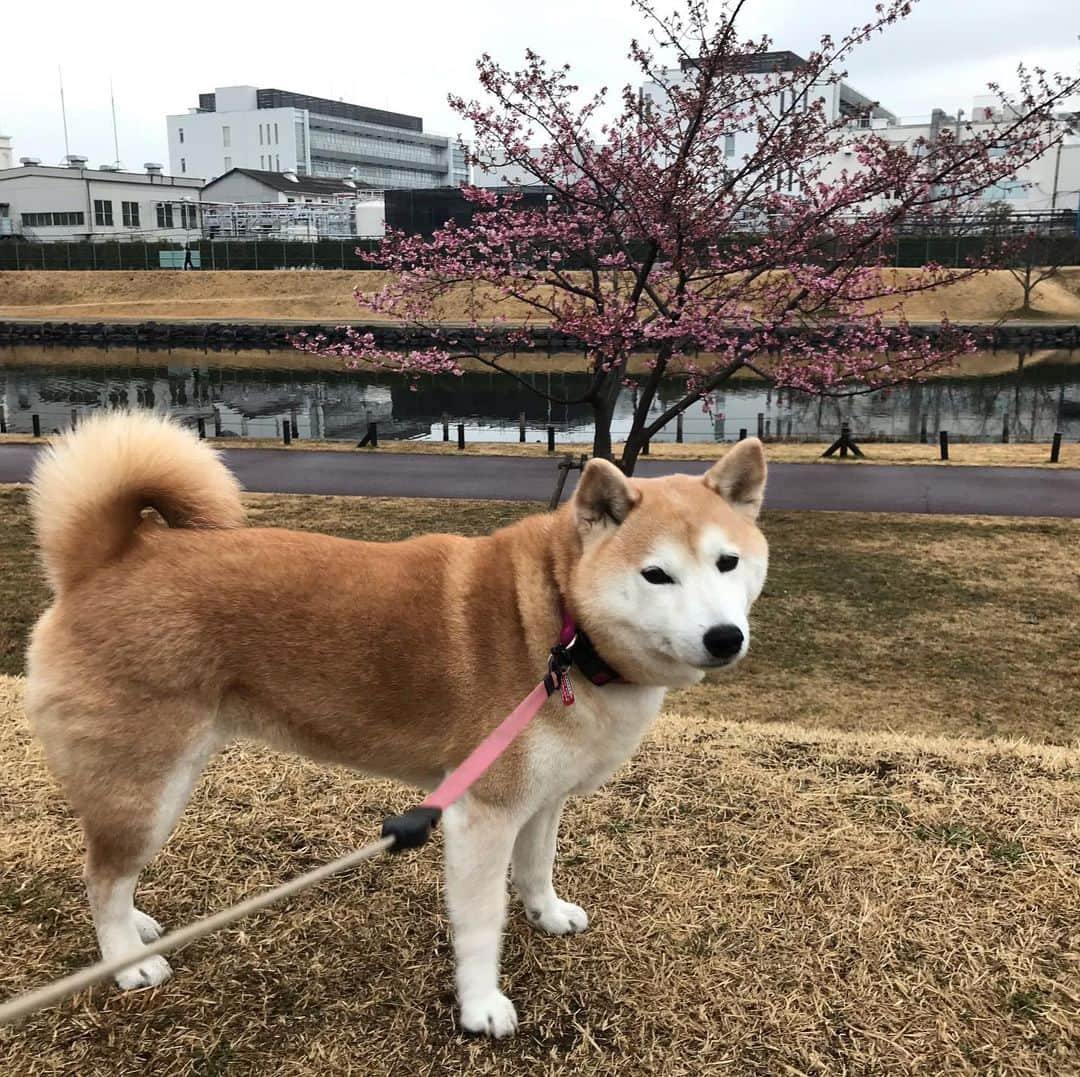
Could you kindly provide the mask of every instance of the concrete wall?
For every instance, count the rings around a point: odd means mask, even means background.
[[[208,180],[222,175],[233,167],[273,171],[294,170],[303,173],[310,169],[309,157],[298,152],[297,123],[306,127],[306,111],[292,108],[247,111],[190,113],[166,117],[170,167],[172,174],[201,176]]]
[[[214,180],[204,191],[204,198],[209,202],[238,203],[283,203],[288,201],[287,195],[272,188],[252,177],[242,174],[234,173]]]
[[[183,229],[180,205],[185,202],[196,208],[200,200],[201,179],[149,175],[142,173],[110,173],[89,169],[37,166],[0,170],[0,203],[8,203],[13,233],[38,240],[127,239],[137,240],[158,239],[178,241],[198,237],[198,228]],[[23,224],[23,214],[82,213],[82,222],[48,226]],[[172,204],[173,227],[159,228],[157,222],[158,203]],[[95,221],[95,204],[98,200],[111,203],[112,225]],[[138,204],[139,225],[124,225],[123,205],[124,201]]]

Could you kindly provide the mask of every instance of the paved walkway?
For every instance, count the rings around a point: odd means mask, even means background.
[[[1080,517],[1080,469],[906,465],[776,464],[771,465],[766,504],[775,509]],[[248,490],[264,492],[531,500],[547,501],[553,489],[557,470],[553,459],[441,455],[421,453],[292,451],[271,449],[225,449],[223,458]],[[38,447],[30,444],[0,445],[0,482],[26,482]],[[636,473],[642,477],[705,470],[706,462],[642,460]]]

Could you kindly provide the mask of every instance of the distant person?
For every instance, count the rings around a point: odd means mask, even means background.
[[[189,243],[186,243],[184,248],[185,254],[183,270],[194,269],[191,248]]]

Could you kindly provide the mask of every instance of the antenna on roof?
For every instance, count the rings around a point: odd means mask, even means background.
[[[70,155],[68,139],[68,132],[66,118],[66,109],[62,77],[62,69],[58,66],[59,86],[65,146],[65,159]]]
[[[114,164],[118,170],[120,167],[120,163],[118,145],[118,138],[116,116],[113,82],[112,76],[110,74],[110,100],[112,115],[112,120],[114,139],[114,149],[115,157]]]

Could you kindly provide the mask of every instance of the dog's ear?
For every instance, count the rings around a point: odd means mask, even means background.
[[[763,446],[759,438],[748,438],[739,442],[707,472],[704,478],[706,485],[722,496],[734,509],[753,520],[757,518],[763,501],[767,469]]]
[[[611,463],[603,459],[595,458],[587,463],[574,493],[573,506],[578,525],[582,527],[620,525],[641,497],[623,473]]]

